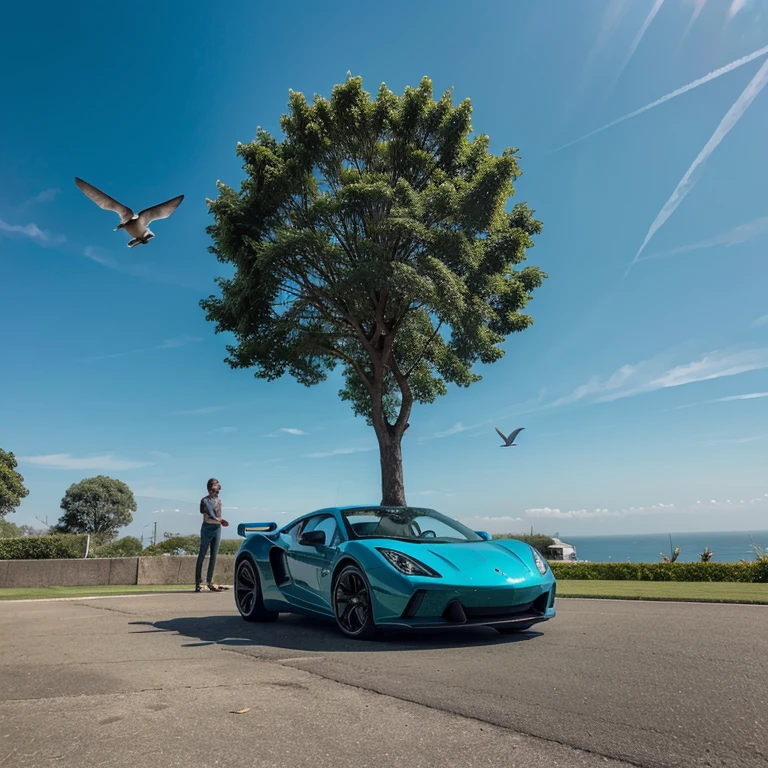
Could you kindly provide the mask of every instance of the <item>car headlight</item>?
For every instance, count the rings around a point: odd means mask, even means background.
[[[536,566],[541,575],[545,575],[547,571],[548,565],[544,559],[539,552],[539,551],[532,547],[531,547]]]
[[[376,548],[392,566],[402,573],[411,576],[420,576],[441,578],[440,574],[428,566],[415,559],[394,550],[382,548]]]

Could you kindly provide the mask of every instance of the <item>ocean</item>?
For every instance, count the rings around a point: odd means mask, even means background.
[[[712,562],[737,562],[741,560],[754,561],[755,557],[750,538],[759,546],[768,552],[768,531],[733,532],[671,533],[672,546],[670,548],[670,534],[662,533],[656,534],[610,535],[595,536],[571,535],[561,532],[557,538],[574,546],[579,560],[587,560],[593,562],[661,562],[663,553],[670,557],[672,548],[681,547],[678,563],[700,561],[700,555],[707,546],[713,553]]]

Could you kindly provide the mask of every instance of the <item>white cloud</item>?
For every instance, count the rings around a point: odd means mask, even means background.
[[[76,457],[66,453],[54,454],[22,457],[18,457],[18,461],[54,469],[101,470],[107,471],[126,470],[152,465],[152,463],[120,458],[110,454],[105,454],[88,457]]]
[[[154,346],[118,352],[83,358],[79,358],[79,362],[90,362],[118,358],[135,354],[140,354],[159,350],[176,349],[203,340],[199,337],[182,336],[165,340],[160,344]]]
[[[587,399],[594,402],[609,402],[639,394],[743,373],[768,368],[768,348],[755,348],[737,351],[713,351],[692,362],[663,369],[659,359],[644,361],[634,365],[624,365],[604,381],[595,376],[568,395],[560,398],[546,407],[556,407]]]
[[[83,255],[91,260],[117,272],[141,279],[195,289],[204,288],[203,285],[185,277],[157,272],[152,266],[145,264],[140,264],[133,261],[125,264],[119,262],[103,249],[89,245],[83,249]]]
[[[218,406],[211,406],[188,410],[178,411],[174,413],[177,415],[206,415],[226,410],[228,406],[216,405]]]
[[[699,442],[698,445],[709,446],[714,446],[726,444],[744,444],[760,440],[765,439],[767,435],[752,435],[754,436],[749,436],[737,438],[725,438]]]
[[[638,261],[668,257],[696,250],[719,246],[731,247],[754,239],[768,232],[768,217],[761,217],[751,222],[737,226],[714,237],[668,250],[655,253],[641,257]]]
[[[627,269],[625,276],[637,261],[648,243],[655,234],[673,214],[677,208],[694,186],[697,180],[694,176],[698,170],[708,159],[722,141],[741,118],[753,101],[768,82],[768,60],[761,67],[725,115],[704,147],[690,166],[677,186],[652,223],[641,246]]]
[[[325,458],[340,455],[346,455],[364,452],[372,451],[376,449],[375,447],[367,447],[365,448],[342,448],[329,451],[309,453],[304,455],[305,458]]]
[[[700,402],[681,405],[676,407],[679,409],[683,409],[700,405],[710,404],[724,402],[743,401],[768,397],[768,392],[758,392],[717,398]]]
[[[562,511],[556,508],[543,507],[545,508],[534,508],[525,510],[526,515],[530,518],[565,519],[580,519],[597,518],[611,516],[618,516],[618,514],[607,509],[601,509],[589,510],[585,509]]]
[[[297,428],[280,428],[271,433],[262,436],[267,437],[276,437],[282,434],[288,434],[297,436],[300,435],[306,435],[307,433]]]
[[[32,223],[25,225],[12,225],[0,218],[0,233],[10,237],[14,237],[19,236],[28,238],[40,245],[44,247],[53,246],[63,243],[66,239],[64,235],[53,236],[47,231],[40,229],[36,224]]]
[[[61,193],[61,189],[57,188],[49,188],[42,191],[37,195],[21,204],[20,209],[23,209],[29,206],[36,204],[52,202]]]
[[[30,202],[35,203],[44,203],[51,202],[61,193],[61,189],[57,188],[49,188],[42,191]]]
[[[764,325],[768,325],[768,313],[758,318],[752,323],[753,327],[756,327]]]

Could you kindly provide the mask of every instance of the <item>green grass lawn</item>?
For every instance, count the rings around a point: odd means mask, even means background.
[[[100,585],[98,586],[63,586],[32,588],[0,588],[0,601],[7,600],[55,598],[83,597],[117,595],[145,594],[163,592],[177,592],[181,591],[194,592],[194,585]]]
[[[557,597],[611,598],[655,600],[768,604],[768,583],[703,582],[629,581],[559,579],[557,583]]]

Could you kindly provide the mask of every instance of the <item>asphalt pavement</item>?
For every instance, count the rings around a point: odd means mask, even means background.
[[[514,637],[483,629],[391,636],[371,642],[348,641],[332,625],[283,614],[274,624],[248,624],[239,618],[230,591],[219,594],[180,594],[0,603],[0,768],[54,766],[61,768],[151,766],[365,767],[408,762],[423,768],[455,766],[585,766],[717,766],[754,768],[768,766],[768,606],[557,599],[557,619]]]

